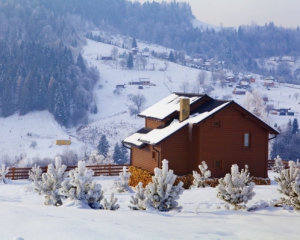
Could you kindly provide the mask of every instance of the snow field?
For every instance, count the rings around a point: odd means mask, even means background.
[[[58,207],[43,205],[44,198],[33,192],[27,180],[10,181],[5,185],[0,183],[0,208],[1,212],[0,219],[0,233],[1,239],[8,240],[20,237],[27,239],[105,239],[234,239],[298,239],[300,231],[296,226],[300,218],[300,213],[280,208],[269,207],[252,212],[227,210],[222,207],[224,203],[216,197],[216,188],[201,188],[185,190],[178,200],[181,210],[176,209],[169,212],[147,211],[133,211],[128,208],[131,193],[119,194],[113,186],[114,181],[119,181],[119,177],[95,177],[96,181],[101,184],[106,198],[110,197],[111,192],[115,192],[120,208],[116,211],[95,210],[76,206],[69,206],[65,205]],[[281,197],[277,190],[277,183],[273,181],[271,186],[255,186],[254,190],[256,194],[247,206],[262,200],[267,201]],[[274,177],[277,173],[269,172],[270,179]],[[216,208],[220,205],[221,209]]]

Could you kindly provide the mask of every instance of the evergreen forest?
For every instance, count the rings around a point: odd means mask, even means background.
[[[237,29],[231,28],[222,28],[218,31],[211,29],[194,28],[191,21],[195,18],[188,3],[174,1],[169,3],[165,2],[160,3],[149,1],[142,4],[136,1],[116,0],[0,0],[0,116],[6,117],[18,111],[22,115],[34,110],[49,110],[62,125],[69,126],[82,122],[87,121],[87,113],[90,109],[93,102],[92,91],[95,83],[100,77],[99,72],[95,69],[87,67],[80,53],[80,49],[85,43],[84,36],[93,29],[98,29],[166,46],[193,56],[201,56],[206,59],[213,58],[217,61],[225,61],[225,67],[238,71],[244,70],[267,75],[279,76],[289,82],[300,84],[300,69],[293,72],[283,64],[277,69],[268,69],[264,67],[264,59],[274,56],[281,57],[288,54],[296,59],[300,56],[300,28],[293,29],[275,26],[273,22],[260,26],[254,24],[247,26],[241,26]]]

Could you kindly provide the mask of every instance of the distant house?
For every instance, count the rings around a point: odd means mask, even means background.
[[[274,87],[275,83],[275,81],[274,77],[270,76],[266,78],[264,82],[264,86],[269,87]]]
[[[114,59],[110,56],[101,56],[101,60],[112,60]]]
[[[236,82],[236,78],[233,76],[229,76],[225,78],[227,79],[226,80],[229,82]]]
[[[232,93],[232,94],[239,95],[245,95],[246,93],[246,91],[242,90],[238,90],[234,89]]]
[[[270,139],[269,134],[278,135],[279,132],[252,114],[234,101],[223,101],[213,99],[207,95],[180,93],[173,93],[139,114],[139,116],[145,118],[145,127],[128,137],[123,142],[124,145],[131,148],[130,156],[132,165],[146,170],[152,172],[155,167],[161,167],[163,158],[169,160],[169,167],[174,170],[175,174],[180,175],[190,174],[194,170],[198,170],[198,165],[205,160],[211,172],[213,177],[224,177],[226,173],[229,173],[232,164],[237,164],[241,168],[248,164],[251,174],[257,177],[268,177],[267,171],[268,167],[268,148]]]
[[[140,84],[143,85],[150,85],[150,78],[139,78]]]
[[[133,48],[131,49],[132,55],[136,55],[138,53],[139,49],[136,47],[137,48]]]

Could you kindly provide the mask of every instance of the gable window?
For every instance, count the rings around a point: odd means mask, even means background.
[[[215,170],[222,170],[222,160],[215,160]]]
[[[244,147],[246,148],[250,148],[251,144],[250,145],[251,141],[250,143],[251,138],[249,137],[251,137],[250,133],[244,133]]]

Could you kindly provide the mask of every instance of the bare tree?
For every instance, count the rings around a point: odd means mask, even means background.
[[[294,97],[296,98],[297,101],[297,97],[298,98],[300,94],[297,92],[298,93],[294,93]]]
[[[130,94],[127,96],[129,100],[133,103],[138,113],[140,113],[140,112],[142,108],[145,104],[147,101],[146,97],[143,95],[139,93],[137,94]],[[132,109],[132,106],[131,107]]]
[[[148,63],[148,60],[144,57],[142,55],[140,62],[141,60],[141,64],[143,68],[143,70],[145,70]]]
[[[122,68],[123,70],[125,68],[127,63],[126,62],[124,59],[122,59],[119,64],[120,64],[120,65]]]
[[[186,79],[185,82],[184,80],[180,86],[179,85],[180,90],[184,93],[187,93],[189,90],[189,83]]]
[[[117,64],[118,54],[119,52],[117,47],[113,47],[111,50],[111,55],[115,62],[116,66],[117,69]]]
[[[207,75],[206,71],[200,71],[198,74],[197,78],[197,82],[198,82],[201,87],[205,82]]]
[[[223,79],[221,81],[220,79],[220,84],[222,88],[222,89],[226,87],[227,85],[226,81]]]

